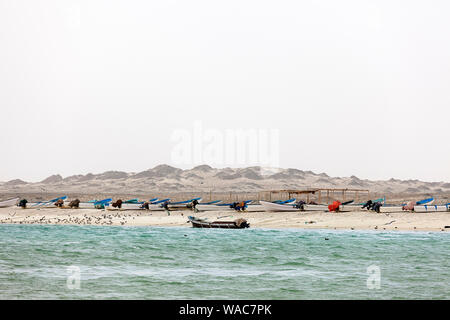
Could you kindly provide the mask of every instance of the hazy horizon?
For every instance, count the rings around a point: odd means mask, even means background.
[[[450,28],[450,2],[344,0],[340,1],[231,1],[218,3],[202,0],[183,2],[110,1],[19,0],[0,2],[0,88],[0,108],[3,120],[0,129],[1,164],[0,181],[18,180],[40,181],[53,174],[66,176],[109,171],[141,172],[162,163],[185,169],[205,163],[215,167],[242,167],[258,165],[250,156],[239,162],[226,160],[229,153],[243,154],[241,149],[220,144],[227,131],[261,130],[268,134],[261,142],[273,141],[267,153],[275,166],[329,174],[332,178],[354,176],[369,180],[416,179],[429,182],[450,180],[449,120],[450,116],[450,42],[445,40]],[[178,133],[189,138],[190,148],[184,156],[176,153]],[[200,136],[194,132],[198,123],[204,130]],[[258,157],[264,148],[258,143]],[[248,142],[245,152],[253,146]]]

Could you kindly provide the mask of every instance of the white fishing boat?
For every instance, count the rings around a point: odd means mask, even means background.
[[[79,209],[97,209],[96,205],[92,202],[80,202],[78,206]],[[64,207],[65,208],[70,208],[69,205],[70,202],[65,202]]]
[[[106,208],[106,209],[111,211],[120,210],[145,210],[144,205],[143,203],[122,203],[120,208],[118,207],[113,207],[111,203],[110,203],[104,207]]]
[[[318,205],[310,204],[307,204],[303,205],[303,211],[329,211],[328,206],[329,205]],[[341,205],[339,208],[340,211],[342,211],[344,207],[344,206]]]
[[[260,201],[260,203],[265,211],[278,212],[291,212],[302,211],[294,206],[295,205],[289,204],[281,204],[270,202],[264,201]]]
[[[304,204],[299,208],[296,207],[296,204],[281,204],[263,201],[260,201],[260,203],[264,208],[265,211],[280,212],[286,212],[309,211],[324,211],[328,212],[329,210],[328,205],[305,204]],[[342,206],[339,207],[339,211],[347,211],[345,206],[340,205]]]
[[[200,211],[234,211],[236,210],[232,207],[233,203],[218,203],[222,201],[216,201],[208,203],[199,204],[195,207]],[[249,200],[248,201],[244,201],[246,204],[244,211],[251,212],[261,212],[266,211],[264,206],[260,203],[262,202],[252,204],[253,201]],[[287,201],[277,201],[272,203],[289,205],[295,202],[295,198]],[[237,202],[238,205],[242,202]]]
[[[169,202],[168,204],[168,208],[171,209],[189,209],[192,207],[192,203],[196,200],[199,204],[202,200],[202,198],[193,198],[195,199],[184,200],[186,201],[174,202]]]
[[[346,211],[350,211],[354,212],[363,210],[367,210],[366,209],[362,209],[362,206],[360,205],[344,205],[346,206],[341,206],[342,208],[342,210]]]
[[[162,204],[149,204],[147,209],[144,203],[122,203],[121,208],[115,207],[114,208],[110,202],[108,205],[105,205],[106,210],[113,211],[135,210],[144,210],[157,211],[161,211],[165,210],[162,206]]]
[[[26,206],[27,209],[34,209],[51,208],[57,208],[57,205],[56,207],[55,202],[30,202],[32,203],[27,203]]]
[[[13,206],[15,206],[19,200],[19,198],[15,198],[11,199],[3,201],[0,202],[0,208],[5,208]]]
[[[383,206],[381,207],[380,208],[380,212],[383,213],[388,213],[403,212],[403,206]]]
[[[209,204],[197,204],[196,207],[197,210],[202,211],[234,211],[234,209],[229,206],[231,205],[227,204],[225,205]]]
[[[260,200],[259,203],[252,204],[248,204],[247,209],[246,207],[245,211],[252,212],[259,212],[266,211],[264,206],[260,203],[262,202]],[[281,205],[294,206],[296,201],[296,199],[289,199],[289,200],[282,201],[284,200],[273,201],[272,203]]]
[[[435,199],[433,198],[428,198],[415,202],[415,205],[413,201],[412,201],[407,204],[400,205],[392,204],[383,204],[382,208],[381,206],[380,208],[380,212],[383,213],[391,213],[409,211],[423,212],[434,211],[438,210],[441,211],[446,211],[446,206],[442,207],[438,206],[440,208],[438,208],[431,204],[433,204]],[[409,208],[406,211],[405,208]],[[419,211],[416,210],[417,207]]]
[[[200,203],[196,205],[196,209],[200,211],[236,211],[236,210],[233,205],[236,204],[237,206],[241,206],[244,202],[246,208],[242,211],[263,211],[263,210],[262,206],[258,205],[249,205],[249,203],[253,201],[249,200],[247,201],[231,203],[218,203],[222,201],[215,201],[208,203],[204,203],[202,204]],[[250,208],[250,210],[247,209]]]
[[[245,211],[250,212],[260,212],[265,211],[264,206],[260,204],[250,204],[246,207]]]
[[[26,206],[27,210],[29,208],[33,209],[50,208],[56,208],[55,203],[60,200],[64,200],[63,201],[67,199],[67,196],[63,196],[51,200],[38,202],[27,202]]]
[[[444,205],[432,205],[414,206],[414,212],[450,212],[450,203],[448,203]]]

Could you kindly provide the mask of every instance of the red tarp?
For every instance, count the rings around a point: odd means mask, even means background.
[[[328,208],[330,212],[337,211],[339,210],[339,206],[342,204],[338,201],[334,201],[333,203],[328,206]]]

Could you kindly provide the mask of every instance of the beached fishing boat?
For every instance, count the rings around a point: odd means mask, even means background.
[[[231,203],[225,203],[197,204],[196,206],[197,210],[202,211],[240,211],[243,206],[244,210],[242,211],[247,211],[248,206],[249,208],[249,203],[253,200],[249,200],[247,201]],[[236,210],[236,206],[240,207],[238,209],[240,210]]]
[[[310,204],[307,204],[303,205],[303,210],[301,211],[329,211],[328,205],[323,205],[317,204],[319,205]],[[339,209],[341,212],[343,208],[343,206],[340,206]]]
[[[170,201],[170,199],[166,199],[158,200],[158,198],[154,198],[149,200],[148,202],[140,202],[136,199],[129,200],[125,201],[121,201],[120,205],[117,200],[116,203],[108,203],[105,208],[110,211],[127,210],[144,210],[157,211],[161,211],[165,210],[163,206],[164,203]]]
[[[414,212],[450,212],[450,203],[446,203],[448,204],[440,205],[428,205],[418,206],[414,206]]]
[[[202,200],[202,198],[193,198],[195,199],[184,200],[186,201],[173,202],[169,202],[168,204],[168,208],[171,209],[188,209],[192,208],[192,203],[196,200],[199,204]]]
[[[112,198],[106,198],[108,199],[98,200],[93,200],[86,202],[79,202],[77,206],[75,205],[71,206],[72,201],[64,201],[64,205],[60,208],[63,209],[105,209],[105,207],[109,205],[109,204],[112,200]]]
[[[380,212],[383,213],[389,213],[402,212],[404,211],[403,206],[395,205],[385,205],[381,207],[380,208]]]
[[[249,212],[260,212],[265,211],[263,206],[260,204],[251,204],[247,205],[247,206],[244,211]]]
[[[54,208],[57,201],[61,200],[63,201],[67,199],[67,196],[62,196],[48,201],[34,202],[30,202],[26,204],[26,208]]]
[[[245,211],[250,212],[260,212],[265,211],[265,207],[259,202],[254,204],[250,203],[245,209]],[[285,205],[295,205],[296,198],[293,199],[285,200],[284,201],[282,200],[273,201],[272,203],[276,204]]]
[[[234,229],[242,229],[249,228],[250,224],[244,219],[240,218],[233,221],[218,221],[210,222],[204,219],[197,218],[195,217],[189,216],[188,218],[194,228],[213,228]]]
[[[3,201],[0,202],[0,208],[5,208],[13,206],[15,206],[19,200],[19,198],[15,198],[11,199]]]
[[[218,203],[222,201],[212,201],[214,202],[198,204],[196,207],[199,211],[236,211],[232,204],[239,204],[243,202],[227,203]],[[265,211],[264,206],[260,203],[252,204],[252,200],[243,201],[244,205],[244,211],[251,212],[260,212]],[[290,199],[285,201],[279,200],[271,203],[284,204],[290,204],[294,203],[296,199]]]
[[[329,205],[313,204],[281,204],[263,201],[260,201],[260,203],[264,208],[265,211],[278,212],[288,212],[309,211],[329,211]],[[339,211],[347,211],[347,205],[339,205]],[[352,202],[348,201],[347,204],[349,204]]]
[[[399,205],[397,204],[383,204],[380,208],[380,212],[383,213],[391,213],[407,211],[425,212],[438,210],[441,211],[447,211],[443,209],[445,208],[437,208],[434,210],[431,208],[433,203],[435,199],[433,198],[428,198],[416,202],[412,201],[411,202]],[[419,211],[416,210],[417,207]],[[427,208],[430,207],[430,209]]]
[[[263,207],[265,211],[282,212],[289,212],[302,211],[294,205],[292,204],[282,204],[264,201],[260,201],[260,203]]]
[[[202,211],[222,211],[235,210],[231,208],[230,205],[226,205],[210,204],[197,204],[196,206],[197,210]]]
[[[296,198],[291,198],[293,199],[283,200],[285,201],[281,200],[272,201],[273,203],[284,204],[294,204],[296,202]]]

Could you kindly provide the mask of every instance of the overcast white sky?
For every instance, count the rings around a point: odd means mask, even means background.
[[[281,1],[248,0],[134,1],[0,0],[0,165],[0,181],[18,178],[36,182],[54,173],[67,175],[110,170],[141,171],[162,163],[172,163],[173,130],[191,129],[196,118],[206,128],[221,130],[232,128],[280,129],[279,166],[327,173],[333,176],[355,176],[372,179],[420,179],[428,181],[450,181],[450,1],[369,1],[365,0]]]

